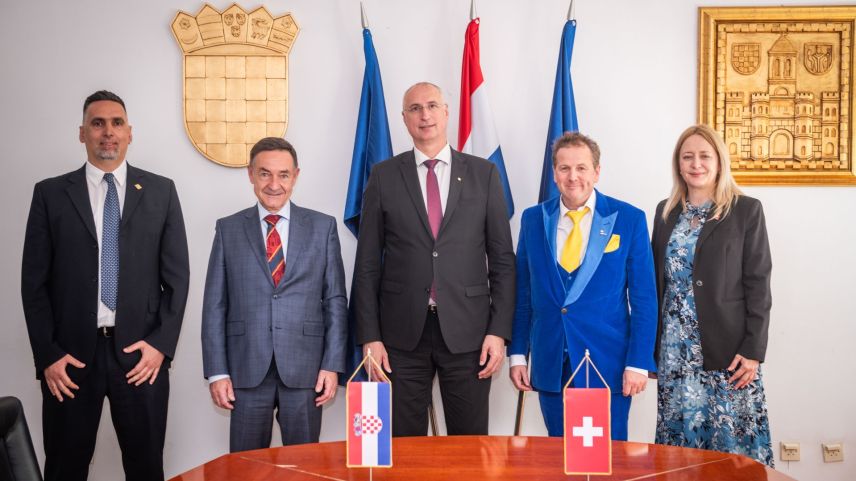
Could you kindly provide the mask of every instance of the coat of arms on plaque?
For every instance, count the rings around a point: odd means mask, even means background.
[[[260,139],[269,136],[283,136],[287,126],[288,55],[300,29],[289,12],[274,18],[263,6],[249,12],[234,4],[222,12],[206,4],[195,16],[180,11],[170,25],[183,54],[184,118],[187,133],[195,148],[207,158],[219,164],[232,167],[242,167],[248,165],[250,148]]]
[[[856,6],[830,6],[826,7],[703,7],[699,9],[699,122],[711,125],[722,137],[729,152],[731,169],[737,181],[744,184],[783,184],[856,185],[856,133],[853,115],[856,109],[852,87],[853,71],[856,66]]]

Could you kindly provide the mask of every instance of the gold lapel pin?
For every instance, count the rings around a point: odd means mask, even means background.
[[[142,188],[142,186],[138,183],[136,184],[134,184],[134,186],[137,190],[141,190]]]

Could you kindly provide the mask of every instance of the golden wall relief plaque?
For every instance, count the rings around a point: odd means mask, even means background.
[[[729,150],[732,169],[736,179],[743,184],[797,184],[856,185],[853,120],[854,101],[852,96],[856,7],[746,7],[700,8],[699,51],[699,121],[712,126],[721,134]]]
[[[250,148],[260,139],[269,136],[283,136],[287,128],[288,56],[299,30],[290,12],[275,18],[262,6],[249,13],[236,4],[221,12],[207,4],[194,16],[180,11],[172,21],[172,30],[183,54],[184,96],[184,120],[187,133],[196,149],[206,157],[219,164],[232,167],[242,167],[248,165]]]

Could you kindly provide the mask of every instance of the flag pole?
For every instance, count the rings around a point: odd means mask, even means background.
[[[471,21],[476,19],[477,15],[475,5],[475,0],[471,0],[470,17]]]
[[[513,431],[514,436],[519,436],[522,426],[522,421],[523,413],[525,405],[525,391],[519,391],[518,396],[516,412],[515,420],[514,433]],[[529,357],[527,354],[527,360],[526,369],[529,370]]]
[[[362,27],[363,29],[369,28],[369,24],[365,10],[364,6],[362,2],[360,2],[361,21]]]

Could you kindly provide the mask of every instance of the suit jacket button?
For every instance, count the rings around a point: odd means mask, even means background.
[[[567,309],[566,308],[562,308],[561,311],[562,314],[566,314],[567,313]]]
[[[703,286],[703,282],[701,280],[697,280],[696,282],[696,286],[701,287]]]
[[[434,251],[433,253],[432,251],[432,256],[436,258],[437,256],[438,258],[438,252]]]

